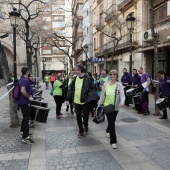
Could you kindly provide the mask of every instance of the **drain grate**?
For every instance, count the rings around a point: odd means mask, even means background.
[[[127,123],[133,123],[138,122],[138,119],[134,118],[124,118],[120,120]]]

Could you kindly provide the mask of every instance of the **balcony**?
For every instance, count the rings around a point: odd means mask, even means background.
[[[79,10],[77,12],[77,16],[79,17],[83,17],[83,11]]]
[[[115,46],[115,40],[113,40],[105,44],[104,45],[103,47],[104,51],[102,52],[106,53],[113,52],[115,49],[114,50]]]
[[[112,6],[108,8],[105,12],[106,14],[105,21],[107,22],[111,20],[114,15],[115,17],[116,13],[116,6],[114,3]]]
[[[83,36],[83,29],[82,28],[78,28],[77,33],[78,38],[79,37]]]
[[[116,48],[116,49],[120,49],[129,48],[130,46],[130,34],[129,33],[127,34],[123,36],[122,35],[122,40],[119,42],[117,47]],[[133,33],[132,36],[132,47],[134,48],[138,46],[139,45],[137,40],[136,37],[136,33]]]
[[[127,7],[127,6],[133,2],[133,0],[125,0],[119,4],[118,7],[119,12],[120,11]]]
[[[101,46],[97,48],[94,50],[95,57],[98,57],[103,55],[103,46]]]
[[[100,31],[104,28],[105,24],[104,26],[104,21],[103,17],[99,17],[101,18],[96,22],[96,30]]]

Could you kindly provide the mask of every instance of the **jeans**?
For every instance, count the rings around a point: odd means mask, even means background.
[[[54,98],[56,105],[56,115],[58,115],[59,117],[60,113],[62,104],[63,98],[62,96],[56,96],[58,95],[54,96]]]
[[[51,85],[53,87],[54,82],[52,80]]]
[[[117,143],[117,139],[115,129],[115,123],[118,112],[119,111],[114,111],[114,113],[106,115],[107,117],[108,122],[108,126],[106,130],[107,133],[110,133],[110,144],[116,144]]]
[[[83,123],[84,125],[86,128],[88,125],[89,113],[90,105],[91,104],[87,103],[80,105],[82,104],[76,104],[75,102],[75,110],[77,119],[77,123],[79,128],[79,132],[84,132]],[[83,115],[83,122],[82,121],[82,113]]]
[[[21,125],[21,132],[23,132],[23,138],[27,138],[29,135],[29,121],[30,117],[31,107],[29,104],[25,104],[23,105],[19,105],[20,109],[21,108],[23,119]]]

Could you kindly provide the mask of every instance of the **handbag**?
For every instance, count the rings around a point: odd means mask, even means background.
[[[116,86],[115,93],[115,99],[114,104],[110,104],[104,107],[103,109],[105,114],[107,115],[113,113],[115,111],[115,107],[116,97],[117,88]]]
[[[53,86],[50,92],[50,95],[53,96],[54,88]]]
[[[104,113],[107,115],[113,113],[115,110],[115,105],[110,104],[110,105],[105,106],[104,109]]]

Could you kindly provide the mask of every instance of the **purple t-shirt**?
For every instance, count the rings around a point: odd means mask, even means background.
[[[165,81],[170,80],[170,77],[166,77],[166,79],[162,80],[163,79],[159,80],[160,84],[161,90],[162,95],[167,96],[167,97],[170,96],[170,85]]]
[[[28,95],[32,95],[32,88],[30,83],[28,79],[29,78],[27,78],[23,76],[22,76],[20,80],[20,87],[25,87],[26,91],[27,91]],[[20,99],[18,101],[18,105],[20,105],[29,104],[30,102],[30,100],[21,93]]]
[[[149,78],[149,82],[151,80],[149,74],[147,73],[143,73],[141,76],[141,84],[146,83],[144,82],[148,81]],[[150,89],[150,85],[149,84],[148,89]]]

